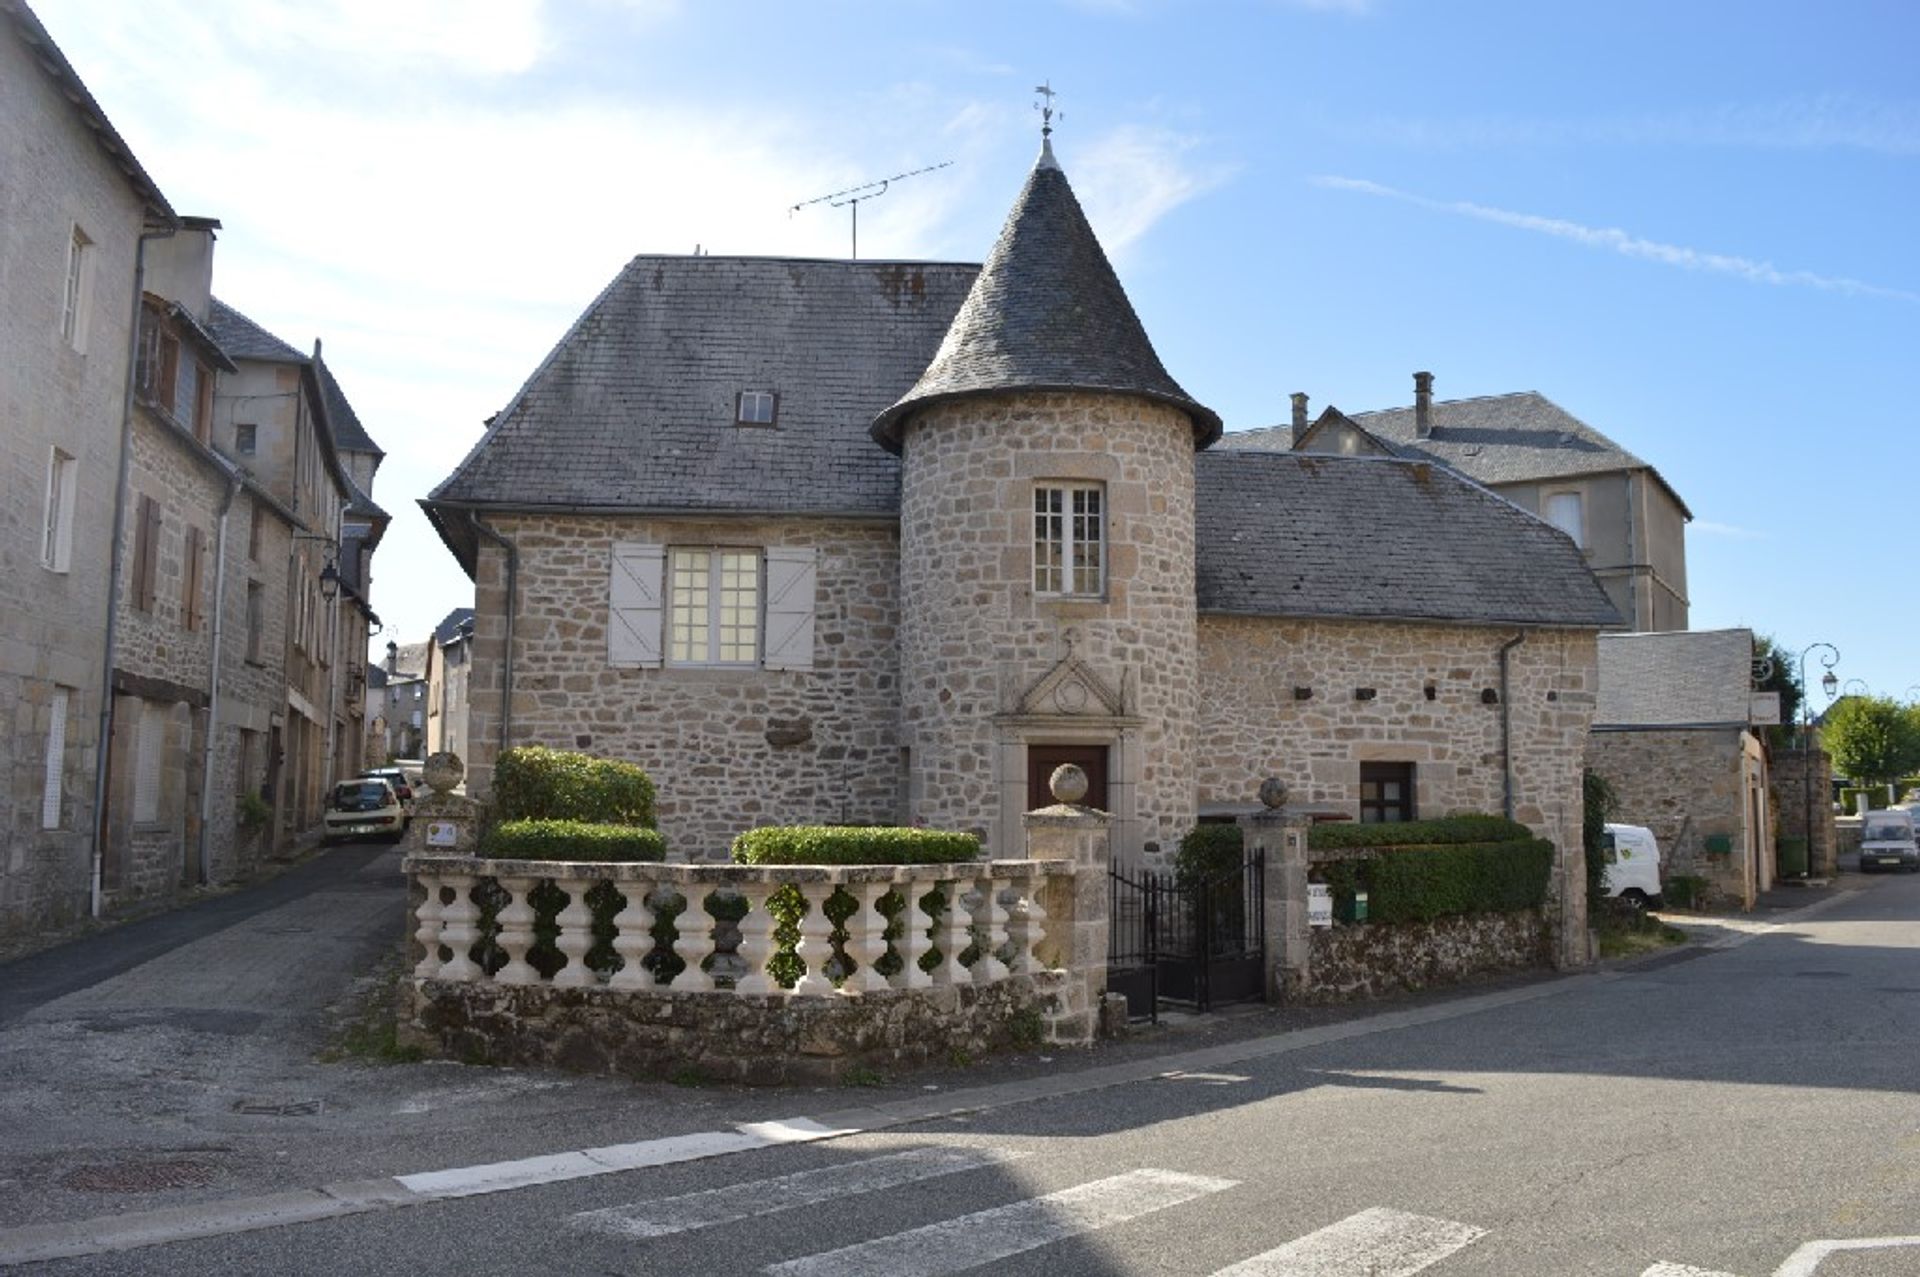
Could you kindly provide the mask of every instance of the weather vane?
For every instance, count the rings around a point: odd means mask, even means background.
[[[1043,118],[1042,139],[1050,138],[1052,123],[1056,115],[1064,120],[1064,113],[1056,111],[1053,105],[1053,100],[1058,93],[1050,88],[1050,78],[1041,85],[1035,87],[1034,92],[1043,98],[1044,102],[1034,102],[1034,109],[1041,111]]]
[[[950,166],[954,162],[950,160],[944,162],[903,173],[798,203],[790,207],[789,215],[814,204],[827,203],[831,207],[851,207],[852,233],[850,259],[857,259],[858,207],[859,203],[885,194],[893,182]]]

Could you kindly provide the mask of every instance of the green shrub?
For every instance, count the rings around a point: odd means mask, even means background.
[[[1531,838],[1488,843],[1433,846],[1389,850],[1372,859],[1335,862],[1318,867],[1319,876],[1330,885],[1337,918],[1354,919],[1354,895],[1359,891],[1368,892],[1368,923],[1388,924],[1429,921],[1441,917],[1526,910],[1545,903],[1555,853],[1551,842]]]
[[[1605,899],[1605,826],[1617,803],[1617,795],[1608,781],[1592,770],[1583,770],[1583,823],[1582,834],[1589,915],[1596,915]]]
[[[494,766],[492,790],[498,820],[568,820],[654,828],[654,788],[646,773],[634,764],[541,747],[519,747],[502,753]]]
[[[1663,882],[1663,896],[1667,904],[1673,907],[1689,909],[1697,907],[1704,901],[1709,887],[1708,879],[1687,875],[1674,875]]]
[[[731,855],[736,863],[758,865],[878,865],[967,863],[981,859],[980,842],[974,834],[903,827],[809,826],[773,826],[751,829],[734,839]]]
[[[1493,843],[1528,840],[1534,836],[1526,826],[1500,816],[1485,814],[1463,814],[1432,820],[1379,823],[1332,822],[1313,825],[1308,832],[1308,847],[1313,850]]]
[[[1244,851],[1243,831],[1236,823],[1204,823],[1194,826],[1180,841],[1174,862],[1176,878],[1182,883],[1219,879],[1239,869],[1243,863]]]
[[[495,825],[483,838],[481,850],[485,857],[500,859],[609,862],[660,861],[665,857],[664,839],[656,830],[635,825],[589,823],[585,821],[553,819],[518,819]]]

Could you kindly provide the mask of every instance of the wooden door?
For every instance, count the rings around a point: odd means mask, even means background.
[[[1052,772],[1064,763],[1081,767],[1088,777],[1088,792],[1082,804],[1103,811],[1108,811],[1108,747],[1104,745],[1064,744],[1029,744],[1028,749],[1028,808],[1035,809],[1054,804],[1048,783]]]

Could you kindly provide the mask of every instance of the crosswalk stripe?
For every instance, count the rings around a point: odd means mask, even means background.
[[[1467,1224],[1374,1206],[1286,1244],[1215,1272],[1214,1277],[1409,1277],[1480,1239],[1487,1231]]]
[[[655,1237],[744,1220],[846,1196],[868,1193],[927,1179],[999,1165],[1029,1156],[1025,1151],[944,1147],[919,1149],[651,1201],[581,1212],[572,1217],[573,1226],[635,1238]]]
[[[900,1233],[770,1266],[764,1272],[780,1277],[938,1277],[971,1269],[1083,1233],[1114,1225],[1236,1186],[1238,1181],[1153,1169],[1141,1169]]]
[[[1736,1277],[1736,1275],[1719,1270],[1710,1270],[1661,1260],[1644,1270],[1640,1277]]]

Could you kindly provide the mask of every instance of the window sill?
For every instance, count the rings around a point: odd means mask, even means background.
[[[1074,595],[1048,595],[1034,595],[1035,608],[1045,614],[1062,617],[1089,617],[1103,615],[1110,606],[1110,600],[1104,596]]]

